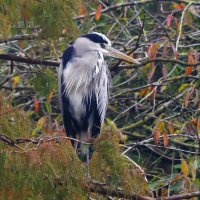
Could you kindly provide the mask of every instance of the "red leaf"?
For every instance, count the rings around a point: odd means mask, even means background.
[[[145,88],[144,88],[139,91],[139,95],[142,97],[146,96],[146,95],[148,92],[148,87],[147,87]]]
[[[185,5],[181,3],[177,4],[178,3],[174,3],[173,6],[174,9],[178,9],[183,10],[185,7]]]
[[[174,132],[174,127],[172,123],[168,123],[168,129],[170,134],[173,134]]]
[[[195,59],[193,57],[193,50],[191,49],[188,54],[188,64],[194,64],[195,63]],[[193,66],[187,66],[185,70],[185,75],[187,76],[191,74],[193,69]]]
[[[167,136],[166,132],[164,132],[163,137],[163,143],[164,147],[167,147],[169,142],[168,140],[168,136]]]
[[[149,47],[147,51],[147,54],[150,59],[155,59],[156,57],[156,56],[158,49],[156,44],[154,43],[152,43]]]
[[[193,66],[187,66],[186,69],[185,73],[187,76],[191,74],[193,69]]]
[[[40,101],[36,99],[34,99],[34,103],[35,111],[37,114],[39,111],[39,105]]]
[[[102,11],[102,5],[100,4],[99,3],[95,16],[96,21],[98,21],[100,19]]]
[[[158,145],[159,139],[161,134],[159,130],[154,130],[153,133],[154,142],[157,146]]]
[[[190,121],[194,124],[194,126],[198,128],[196,129],[200,128],[200,119],[196,118],[194,118]]]
[[[172,13],[168,15],[166,20],[167,22],[167,27],[170,27],[171,25],[171,24],[173,13]]]

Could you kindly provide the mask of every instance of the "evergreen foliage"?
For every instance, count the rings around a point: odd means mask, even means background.
[[[100,138],[96,142],[95,153],[90,163],[89,170],[90,177],[88,177],[88,168],[85,164],[81,162],[74,150],[69,139],[65,139],[58,136],[57,139],[52,139],[42,140],[42,136],[35,145],[31,140],[28,144],[24,143],[11,148],[7,145],[2,145],[2,141],[0,144],[1,151],[0,156],[0,177],[0,194],[2,199],[81,199],[86,200],[90,191],[86,189],[92,180],[103,183],[109,186],[109,190],[112,189],[120,188],[128,192],[134,192],[140,194],[148,194],[147,183],[144,179],[144,177],[138,170],[135,165],[120,155],[119,140],[119,133],[116,127],[112,124],[112,128],[104,127]],[[104,197],[98,194],[98,198],[102,198]],[[20,135],[15,135],[16,138],[21,137]],[[97,195],[91,193],[91,195],[97,197]],[[15,131],[14,127],[12,130]]]
[[[42,38],[58,38],[62,33],[67,32],[65,36],[69,38],[73,38],[77,33],[77,29],[72,18],[74,11],[77,11],[82,1],[76,1],[66,0],[68,1],[60,0],[51,0],[53,1],[45,0],[41,1],[31,0],[0,0],[0,14],[1,18],[0,23],[1,26],[0,35],[4,37],[18,33],[36,33],[40,34]]]

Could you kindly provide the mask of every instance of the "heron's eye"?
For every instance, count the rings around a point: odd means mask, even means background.
[[[106,46],[104,43],[100,43],[101,48],[105,48]]]

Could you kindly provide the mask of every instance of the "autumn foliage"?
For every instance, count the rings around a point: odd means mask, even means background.
[[[175,199],[174,195],[190,195],[186,197],[195,200],[200,197],[200,157],[200,47],[199,43],[200,33],[199,17],[200,13],[198,1],[141,1],[122,0],[110,1],[96,1],[46,0],[42,1],[30,0],[0,0],[0,171],[0,199],[85,199],[89,198],[98,199],[137,199],[138,195],[150,198],[168,198]],[[80,161],[65,133],[62,116],[58,105],[57,70],[62,53],[69,44],[80,35],[92,31],[103,33],[111,40],[113,47],[137,59],[140,64],[132,64],[104,56],[111,71],[113,86],[110,92],[110,96],[106,122],[102,129],[102,133],[100,137],[94,140],[94,153],[89,165]]]

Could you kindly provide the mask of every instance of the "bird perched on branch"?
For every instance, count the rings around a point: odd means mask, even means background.
[[[71,140],[72,144],[80,154],[84,161],[89,159],[89,147],[83,143],[91,142],[91,139],[96,137],[100,132],[101,125],[105,117],[107,108],[109,95],[109,89],[111,86],[111,79],[110,72],[106,63],[104,60],[104,55],[122,59],[128,62],[134,63],[138,63],[137,61],[121,52],[111,47],[111,42],[105,35],[95,32],[94,32],[80,36],[64,51],[60,64],[58,74],[59,102],[63,117],[64,124],[67,136],[77,140]]]

